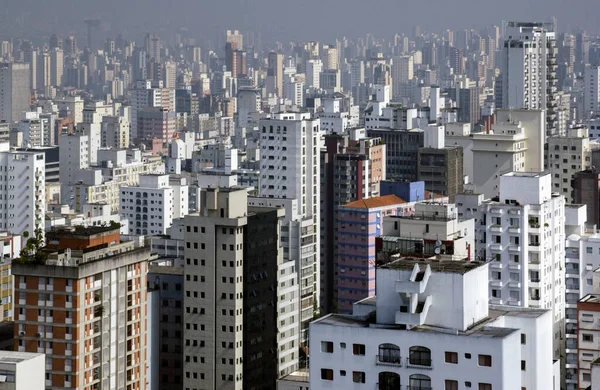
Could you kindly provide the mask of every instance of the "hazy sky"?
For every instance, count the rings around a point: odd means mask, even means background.
[[[423,30],[438,31],[447,28],[478,28],[492,24],[500,25],[502,20],[545,20],[554,15],[558,17],[559,29],[583,27],[593,34],[598,33],[600,6],[600,0],[483,0],[381,0],[374,2],[362,0],[307,0],[296,2],[280,0],[39,0],[0,0],[0,37],[5,38],[11,32],[21,35],[24,27],[37,34],[57,32],[63,35],[72,32],[79,34],[84,33],[83,18],[96,17],[110,24],[110,32],[112,37],[121,31],[127,37],[141,34],[147,31],[174,31],[180,28],[187,28],[191,36],[203,36],[210,39],[227,29],[255,30],[263,33],[263,39],[271,41],[311,40],[316,39],[324,41],[343,36],[353,38],[371,32],[383,37],[389,37],[397,32],[410,32],[413,24],[419,24]]]

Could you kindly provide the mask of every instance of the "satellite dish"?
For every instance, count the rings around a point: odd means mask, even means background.
[[[438,255],[442,252],[441,251],[440,247],[435,247],[434,252],[437,256]]]

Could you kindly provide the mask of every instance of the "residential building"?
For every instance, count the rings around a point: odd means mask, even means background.
[[[334,97],[322,99],[323,105],[322,110],[317,111],[315,114],[320,120],[321,128],[324,134],[331,134],[335,133],[340,134],[348,134],[350,130],[359,127],[359,107],[351,104],[351,99],[341,94],[334,94]]]
[[[332,93],[341,92],[341,74],[339,69],[327,69],[322,71],[319,75],[319,84],[320,88],[328,92],[328,93]]]
[[[17,121],[21,118],[22,113],[30,110],[31,99],[30,94],[30,75],[29,64],[25,63],[0,63],[0,122],[4,121],[9,122]]]
[[[433,193],[448,196],[453,203],[455,195],[462,192],[464,187],[463,158],[463,149],[459,146],[449,146],[451,147],[435,148],[431,147],[419,148],[418,155],[417,180],[425,182],[425,189]]]
[[[271,51],[268,55],[267,73],[266,86],[267,94],[272,93],[279,97],[283,97],[283,87],[282,89],[283,81],[283,54],[276,53]]]
[[[130,128],[130,138],[135,139],[139,137],[138,132],[138,112],[145,108],[152,107],[158,108],[159,107],[171,112],[176,112],[175,105],[175,89],[162,88],[162,83],[154,84],[154,86],[150,80],[136,80],[135,88],[131,90]]]
[[[297,270],[301,278],[298,282],[302,287],[302,340],[306,340],[308,323],[312,320],[314,313],[313,307],[319,303],[319,275],[320,243],[319,231],[320,215],[320,164],[319,157],[321,142],[320,120],[309,117],[310,113],[284,113],[275,114],[272,119],[260,120],[260,143],[261,151],[260,162],[261,182],[259,192],[260,197],[272,199],[297,199],[297,210],[287,213],[282,229],[290,229],[290,223],[294,228],[285,233],[290,233],[290,247],[284,249],[284,261],[295,261]]]
[[[583,100],[584,111],[582,114],[583,119],[592,118],[596,115],[600,114],[600,66],[594,66],[586,64],[583,76],[583,93],[584,91]]]
[[[322,287],[329,312],[351,313],[353,304],[361,299],[375,295],[375,274],[376,256],[375,239],[382,233],[384,217],[401,213],[406,202],[395,195],[361,199],[336,207],[336,216],[330,229],[334,230],[333,259],[333,264],[326,260],[324,273],[321,277],[326,284]]]
[[[1,386],[6,389],[15,390],[44,389],[46,373],[44,362],[44,355],[41,353],[33,353],[4,351],[0,351],[0,371],[3,379]]]
[[[473,176],[472,182],[479,193],[483,193],[487,199],[498,195],[500,178],[503,173],[510,172],[541,172],[544,168],[544,126],[543,111],[525,110],[498,110],[497,115],[497,122],[490,133],[474,133],[468,137],[472,140]]]
[[[366,388],[397,389],[402,386],[412,390],[473,388],[510,390],[519,389],[559,389],[560,374],[552,355],[552,314],[547,310],[488,305],[488,264],[475,261],[443,261],[428,259],[401,258],[377,269],[377,295],[355,303],[352,315],[331,314],[312,322],[310,330],[310,390],[317,390],[360,386]]]
[[[38,229],[44,230],[44,217],[46,210],[45,181],[45,153],[24,151],[10,151],[8,143],[2,143],[0,147],[0,170],[5,173],[0,176],[0,193],[6,209],[6,213],[0,213],[0,229],[16,234],[27,232],[31,235]]]
[[[476,219],[475,248],[475,258],[490,262],[489,289],[490,302],[493,304],[548,309],[552,312],[554,341],[554,356],[558,359],[564,352],[564,326],[565,234],[565,200],[563,196],[552,192],[550,173],[513,172],[502,175],[500,179],[499,197],[484,201],[482,196],[477,194],[462,194],[457,196],[456,201],[460,212],[464,216],[471,216]]]
[[[392,78],[393,84],[392,89],[397,97],[401,90],[401,86],[408,83],[413,79],[414,73],[414,65],[413,56],[401,56],[397,57],[394,57],[391,69],[392,73]]]
[[[13,277],[11,271],[12,260],[18,257],[24,244],[22,235],[16,235],[6,232],[0,232],[0,242],[2,242],[2,248],[0,252],[0,321],[14,321],[13,304]]]
[[[137,111],[137,137],[140,139],[148,139],[146,140],[158,139],[164,144],[168,143],[176,132],[176,113],[167,109],[158,107],[148,107]]]
[[[13,262],[12,270],[15,280],[15,297],[14,350],[21,352],[46,353],[46,388],[70,388],[93,389],[99,388],[132,389],[141,389],[146,387],[147,308],[146,304],[147,284],[146,277],[151,248],[138,246],[132,241],[121,241],[119,227],[84,227],[60,228],[46,233],[46,248],[40,249],[48,258],[42,263],[27,259]]]
[[[184,365],[183,345],[184,341],[183,309],[184,293],[184,273],[183,266],[171,262],[164,264],[159,261],[154,261],[149,265],[147,278],[149,286],[149,297],[156,293],[156,302],[154,306],[155,316],[149,319],[148,324],[153,330],[153,359],[149,363],[150,368],[158,373],[157,384],[159,389],[166,388],[183,389]]]
[[[239,188],[208,188],[202,190],[200,212],[186,217],[185,222],[184,315],[184,388],[230,388],[235,389],[274,388],[281,371],[285,376],[298,368],[299,327],[297,319],[300,312],[297,291],[288,296],[281,284],[295,276],[286,274],[284,263],[278,237],[280,220],[284,214],[284,208],[252,207],[247,206],[247,191]],[[280,296],[295,303],[287,305],[278,302]],[[291,291],[298,289],[297,282]]]
[[[586,127],[582,126],[576,126],[567,130],[566,136],[554,136],[548,137],[548,147],[546,163],[552,175],[552,181],[553,191],[562,194],[566,198],[569,203],[576,203],[574,191],[572,184],[578,172],[585,171],[592,168],[592,148]]]
[[[122,186],[120,190],[120,213],[129,220],[130,234],[157,235],[166,234],[174,219],[185,216],[188,208],[187,185],[183,189],[183,193],[171,187],[169,181],[169,175],[163,174],[144,174],[139,176],[139,184],[135,186]]]
[[[436,256],[440,259],[463,260],[473,260],[475,232],[474,218],[459,216],[455,204],[448,204],[443,202],[425,200],[421,202],[414,203],[414,209],[411,214],[405,213],[389,216],[384,219],[381,234],[377,241],[376,247],[383,257],[376,259],[381,263],[387,261],[388,256],[398,254],[403,256],[428,257]]]
[[[600,226],[600,174],[595,167],[574,174],[573,180],[571,183],[573,191],[573,202],[576,204],[583,204],[587,206],[587,224]]]
[[[501,63],[501,84],[502,98],[497,107],[507,109],[518,109],[545,110],[546,117],[545,136],[555,135],[556,126],[556,115],[557,101],[555,95],[557,91],[557,62],[556,33],[548,23],[508,22],[504,36],[505,38]]]
[[[127,118],[120,116],[103,116],[101,124],[101,146],[105,148],[126,149],[130,146],[130,125]]]
[[[600,339],[600,296],[596,287],[596,292],[591,294],[587,294],[577,302],[577,319],[578,323],[577,332],[577,389],[590,389],[593,382],[592,377],[593,370],[592,365],[600,356],[600,347],[598,343]]]
[[[380,196],[380,182],[385,179],[385,147],[378,139],[366,138],[351,141],[349,136],[333,134],[325,136],[325,149],[321,149],[321,164],[320,213],[321,217],[320,232],[320,258],[321,300],[320,305],[322,312],[330,313],[332,304],[334,265],[335,224],[336,207],[357,200]]]

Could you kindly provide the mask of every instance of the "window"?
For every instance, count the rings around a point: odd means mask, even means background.
[[[445,354],[445,361],[446,363],[457,364],[458,362],[458,353],[454,352],[450,352],[446,351]]]
[[[582,341],[591,342],[593,342],[593,335],[591,334],[585,334],[585,332],[582,336]]]
[[[526,344],[526,334],[522,333],[521,334],[521,344],[524,345]]]
[[[379,345],[378,361],[384,363],[401,364],[400,348],[396,345],[387,343]]]
[[[354,383],[365,383],[366,379],[366,376],[364,372],[354,371],[353,372],[353,378],[352,378]]]
[[[333,353],[333,342],[329,341],[322,341],[321,344],[321,352],[329,353]]]
[[[422,346],[412,346],[409,351],[409,365],[427,366],[431,366],[431,353],[430,349]]]
[[[346,371],[344,370],[340,370],[340,376],[346,376]]]
[[[427,390],[431,389],[431,380],[428,376],[420,374],[414,374],[409,377],[409,387],[411,390],[415,389],[416,390]]]
[[[480,354],[479,356],[478,354],[478,362],[479,366],[491,367],[492,365],[492,357],[489,355],[484,355]]]
[[[479,390],[492,390],[492,385],[488,383],[479,383]]]
[[[525,360],[521,360],[521,369],[522,371],[526,371],[526,362]]]
[[[471,354],[469,353],[465,353],[465,358],[467,359],[471,359]]]
[[[513,299],[518,300],[520,295],[518,290],[511,290],[510,293],[510,298]]]
[[[380,372],[378,378],[379,390],[396,390],[400,388],[400,378],[399,374],[392,372]]]
[[[365,345],[361,344],[353,344],[353,355],[365,355]]]
[[[496,298],[500,298],[501,297],[501,293],[500,290],[494,289],[492,289],[492,297]]]
[[[454,380],[445,380],[445,390],[458,390],[458,381]]]
[[[323,380],[327,380],[332,381],[333,379],[333,370],[331,369],[321,369],[321,379]]]

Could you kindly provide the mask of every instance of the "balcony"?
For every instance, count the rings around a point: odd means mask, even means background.
[[[409,386],[408,385],[407,390],[432,390],[432,388],[428,386]]]
[[[519,263],[513,263],[515,262],[508,264],[508,268],[511,270],[520,270],[521,268],[521,264]]]
[[[500,288],[503,287],[503,282],[500,280],[493,280],[489,282],[492,287],[496,287]]]
[[[402,367],[402,361],[400,356],[382,356],[376,355],[375,358],[375,364],[381,366],[387,366]]]
[[[491,208],[489,212],[494,215],[502,215],[503,213],[503,209],[501,208]]]
[[[494,233],[502,233],[503,231],[503,229],[501,225],[494,225],[490,226],[490,231]]]
[[[521,282],[515,281],[509,281],[508,284],[509,287],[514,288],[521,288]]]
[[[566,293],[578,293],[579,291],[579,285],[567,284],[566,287]]]
[[[408,312],[402,310],[403,308],[395,313],[395,323],[400,324],[413,326],[417,326],[422,325],[425,321],[428,311],[432,303],[432,296],[427,296],[424,302],[418,302],[414,312]]]
[[[406,367],[409,368],[420,369],[431,370],[433,369],[432,365],[432,361],[431,359],[421,358],[410,358],[410,357],[406,359]],[[418,387],[421,388],[423,387]]]
[[[516,244],[509,244],[508,248],[509,252],[520,252],[521,250],[521,249],[520,245]]]
[[[502,244],[496,243],[492,243],[494,244],[490,244],[490,250],[498,252],[500,252],[504,249],[503,248]]]
[[[518,226],[510,226],[508,229],[509,233],[518,234],[522,233],[521,232],[521,228]]]
[[[489,266],[492,269],[502,269],[503,267],[503,263],[496,261],[495,262],[491,262]]]

